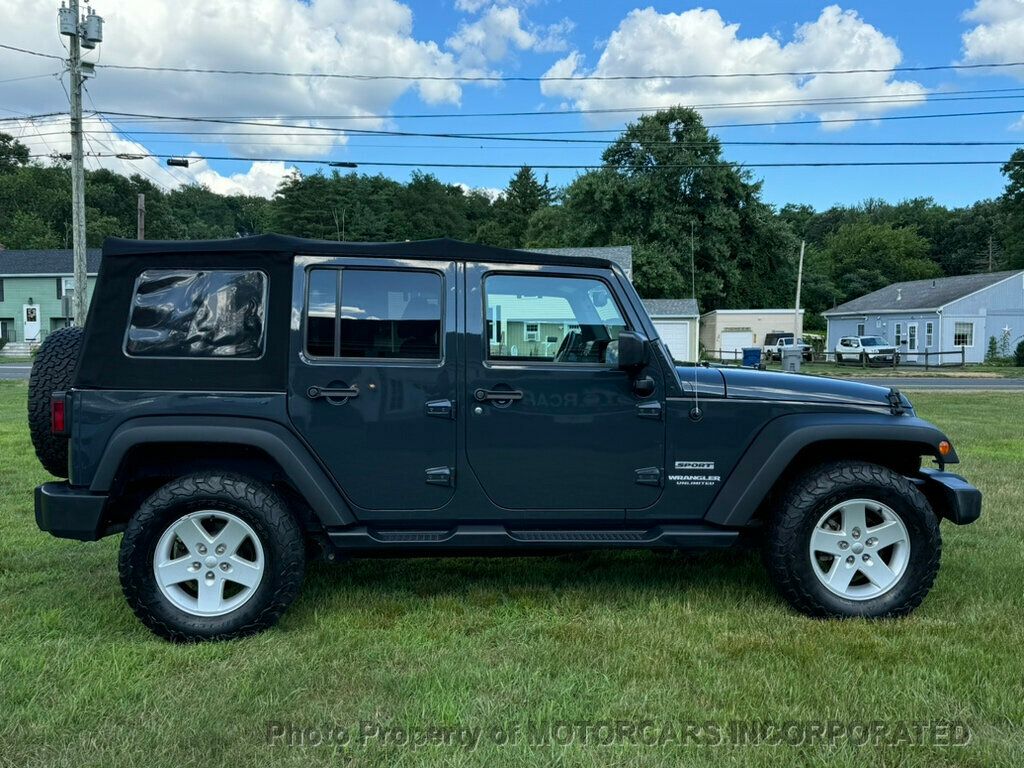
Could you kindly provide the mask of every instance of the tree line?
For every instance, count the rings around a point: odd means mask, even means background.
[[[762,200],[762,184],[746,169],[723,158],[721,145],[694,110],[678,107],[638,118],[603,152],[601,168],[582,173],[565,187],[555,188],[524,165],[496,199],[417,171],[406,184],[380,175],[331,172],[289,176],[270,199],[240,195],[218,195],[198,184],[165,191],[140,174],[127,177],[103,169],[86,173],[88,246],[99,246],[107,236],[135,236],[137,193],[146,194],[146,235],[153,239],[193,239],[231,237],[269,232],[332,240],[379,241],[448,237],[506,248],[632,245],[635,282],[641,295],[650,298],[689,297],[692,280],[702,309],[789,306],[793,300],[800,240],[807,242],[802,296],[810,327],[822,327],[821,311],[896,281],[1024,267],[1024,149],[1017,149],[1002,170],[1007,186],[999,198],[952,209],[923,197],[890,204],[880,198],[821,211],[794,203],[777,209]],[[70,187],[67,166],[44,166],[31,162],[26,147],[11,137],[0,133],[0,248],[70,248]]]

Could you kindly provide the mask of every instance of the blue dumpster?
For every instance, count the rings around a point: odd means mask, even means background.
[[[759,347],[744,347],[742,350],[742,365],[745,367],[751,367],[756,368],[760,366],[762,353],[762,349]]]

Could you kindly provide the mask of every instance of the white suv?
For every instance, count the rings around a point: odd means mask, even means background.
[[[899,363],[899,355],[895,347],[879,336],[852,336],[841,338],[835,348],[836,362],[865,361],[869,363]]]

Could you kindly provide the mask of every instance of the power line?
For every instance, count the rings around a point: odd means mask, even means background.
[[[811,140],[730,140],[715,139],[706,141],[644,141],[645,146],[703,147],[717,145],[726,146],[807,147],[931,147],[1021,146],[1024,141],[959,140],[883,141]],[[155,135],[166,136],[213,137],[197,139],[201,141],[230,141],[236,137],[310,137],[306,132],[220,131],[132,130],[130,133],[111,121],[114,130],[100,130],[88,129],[84,132],[93,135],[124,135],[140,144],[144,142],[134,137]],[[404,144],[397,147],[392,144],[371,144],[359,143],[358,147],[392,148],[405,149],[415,148],[430,149],[437,148],[435,144]],[[592,145],[606,146],[617,141],[602,139],[583,139],[573,143],[581,144],[580,149],[588,148]],[[245,139],[244,144],[321,146],[312,142],[255,142]],[[488,145],[486,149],[532,149],[513,145]],[[479,145],[446,145],[453,149],[467,149],[486,148]],[[181,139],[169,140],[147,139],[147,143],[181,143]],[[42,136],[66,135],[61,131],[36,134]],[[553,146],[554,151],[573,147]],[[326,139],[334,134],[325,134]]]
[[[547,76],[471,75],[421,75],[371,74],[280,71],[110,64],[96,65],[108,69],[133,71],[182,73],[354,80],[359,81],[414,81],[477,82],[565,82],[675,80],[781,77],[795,77],[903,72],[925,72],[929,71],[986,69],[1024,66],[1023,62],[956,64],[878,68],[832,69],[759,72],[732,72],[667,74]]]
[[[467,75],[412,75],[283,71],[115,64],[96,64],[97,68],[132,71],[312,78],[345,79],[365,81],[395,80],[402,81],[508,82],[562,82],[718,79],[778,77],[801,77],[827,75],[870,74],[902,72],[955,71],[986,69],[997,69],[1024,66],[1024,61],[963,64],[948,64],[867,68],[826,69],[761,72],[719,72],[709,73],[601,75],[549,76]],[[29,55],[59,60],[63,57],[0,43],[0,48]]]
[[[6,44],[0,43],[0,49],[4,49],[33,56],[57,60],[63,62],[65,61],[64,57],[56,55],[39,52]]]
[[[1024,88],[967,89],[926,94],[865,94],[829,97],[728,102],[580,109],[459,113],[353,114],[339,115],[298,114],[294,115],[206,115],[177,117],[148,115],[143,113],[107,112],[134,121],[145,121],[159,117],[163,119],[244,119],[347,120],[443,119],[528,117],[636,113],[651,113],[675,107],[684,107],[697,110],[730,109],[758,109],[778,107],[913,104],[934,101],[962,101],[1016,99],[1024,97]]]
[[[49,73],[46,73],[26,76],[11,78],[0,80],[0,84],[6,84],[32,80],[53,77],[57,77],[62,73],[58,72],[53,72]]]
[[[552,131],[492,132],[428,132],[325,126],[312,126],[294,123],[203,117],[181,117],[133,114],[136,116],[175,122],[253,126],[259,128],[288,128],[320,135],[335,134],[349,136],[383,136],[449,138],[492,141],[509,140],[528,142],[560,142],[577,143],[585,140],[579,139],[553,139],[554,135],[607,133],[622,134],[622,129],[607,129]],[[855,118],[820,119],[758,122],[754,123],[732,123],[708,124],[707,129],[719,128],[752,127],[830,123],[856,123],[860,122],[963,117],[974,116],[1019,114],[1021,109],[944,113],[920,115],[895,115]],[[112,112],[99,112],[100,115],[124,116],[130,113]]]
[[[909,160],[887,161],[820,161],[745,163],[726,162],[716,163],[690,163],[657,165],[658,169],[747,168],[832,167],[948,166],[997,165],[1024,165],[1024,162],[1001,160]],[[411,167],[498,169],[520,169],[523,164],[421,162],[379,161],[371,160],[347,160],[357,166],[388,167]],[[200,161],[277,162],[289,164],[335,165],[339,162],[325,159],[199,155],[188,155],[186,159]],[[630,165],[581,164],[539,164],[531,166],[538,169],[561,170],[631,170]],[[146,153],[132,156],[162,159],[183,157],[179,154]],[[95,155],[102,157],[118,157],[116,153]]]

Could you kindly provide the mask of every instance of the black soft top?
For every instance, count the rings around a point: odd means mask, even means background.
[[[352,243],[315,240],[271,234],[243,238],[195,241],[146,241],[107,238],[86,325],[86,333],[73,385],[79,388],[204,391],[228,390],[247,391],[282,391],[287,387],[293,270],[295,255],[368,257],[522,264],[535,264],[618,269],[611,260],[596,257],[556,255],[490,247],[448,239],[390,243]],[[265,352],[259,359],[179,359],[129,356],[122,350],[138,277],[147,269],[211,270],[240,268],[261,269],[269,279]]]
[[[265,234],[256,236],[227,239],[181,241],[135,240],[116,238],[105,239],[102,256],[116,258],[163,254],[259,254],[265,258],[279,257],[289,260],[296,255],[350,256],[392,258],[415,258],[439,260],[543,264],[612,268],[615,262],[597,257],[543,254],[526,250],[505,249],[444,238],[413,241],[382,243],[341,242],[303,238],[274,234]]]

